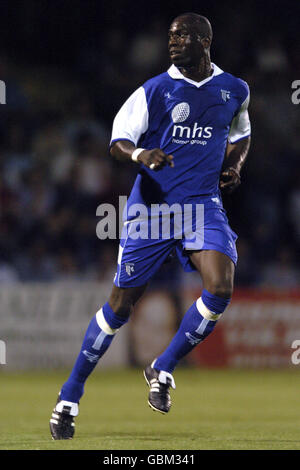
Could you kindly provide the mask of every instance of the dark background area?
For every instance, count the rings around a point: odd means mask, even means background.
[[[236,278],[237,285],[245,287],[296,288],[300,285],[299,256],[300,230],[300,107],[291,102],[292,82],[300,78],[300,1],[285,1],[210,2],[204,5],[199,2],[146,2],[42,1],[1,1],[0,30],[0,79],[6,83],[7,104],[0,107],[0,282],[33,281],[112,280],[115,269],[118,241],[102,241],[96,238],[96,207],[103,202],[118,203],[118,196],[129,194],[137,169],[136,165],[116,163],[107,153],[113,118],[127,97],[148,78],[169,68],[167,49],[167,32],[172,19],[181,13],[192,11],[207,16],[211,21],[214,33],[211,58],[222,69],[246,80],[251,90],[250,114],[252,125],[252,145],[246,165],[242,173],[242,185],[233,195],[224,197],[224,202],[232,228],[238,233],[239,261]],[[163,267],[156,280],[165,281],[172,286],[182,280],[182,269],[175,262]]]

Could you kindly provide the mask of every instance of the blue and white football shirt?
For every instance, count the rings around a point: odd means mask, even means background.
[[[224,72],[213,63],[213,74],[199,83],[184,77],[176,66],[172,65],[169,70],[147,81],[129,97],[116,116],[113,125],[111,144],[119,140],[130,140],[135,146],[147,149],[160,148],[167,154],[172,154],[174,158],[174,168],[167,166],[155,172],[142,164],[131,194],[129,202],[143,202],[149,205],[153,202],[182,203],[187,197],[194,196],[218,194],[219,179],[225,153],[227,142],[234,143],[250,135],[250,123],[248,114],[249,92],[248,85],[242,80]]]

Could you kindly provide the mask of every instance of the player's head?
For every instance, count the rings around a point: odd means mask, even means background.
[[[171,24],[169,31],[169,50],[171,61],[177,66],[185,67],[198,65],[202,57],[209,52],[213,34],[211,25],[209,21],[206,17],[193,13],[185,13],[175,18]]]

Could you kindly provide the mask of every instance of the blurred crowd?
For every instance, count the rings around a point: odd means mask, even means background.
[[[148,78],[167,69],[169,65],[167,54],[167,31],[171,18],[167,17],[150,19],[146,27],[133,29],[107,26],[99,32],[99,41],[92,44],[85,40],[77,51],[75,60],[65,68],[54,64],[27,66],[2,51],[0,55],[0,79],[6,82],[7,104],[0,107],[0,283],[38,281],[113,280],[116,265],[118,241],[103,241],[96,238],[97,208],[103,201],[118,205],[118,195],[129,195],[137,170],[136,164],[116,162],[107,154],[113,117],[127,97]],[[253,29],[257,11],[248,9],[243,13],[230,11],[230,28],[224,8],[211,18],[214,32],[212,59],[219,67],[247,80],[251,91],[252,146],[242,177],[242,186],[230,196],[224,196],[224,202],[232,228],[238,233],[239,260],[235,283],[241,287],[295,288],[300,286],[300,107],[291,102],[291,82],[300,78],[300,52],[291,46],[293,23],[278,30],[265,30],[262,38],[259,24]],[[175,284],[182,280],[182,268],[174,261],[163,267],[156,280]]]

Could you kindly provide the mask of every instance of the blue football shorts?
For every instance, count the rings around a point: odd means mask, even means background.
[[[184,204],[176,204],[172,206],[152,205],[146,208],[136,204],[133,211],[125,209],[124,223],[119,247],[117,271],[114,280],[115,285],[122,288],[136,287],[146,284],[154,275],[174,250],[183,268],[187,272],[196,270],[189,258],[189,250],[215,250],[226,254],[236,265],[237,261],[236,240],[238,235],[230,228],[226,214],[219,196],[201,196],[187,199]]]

